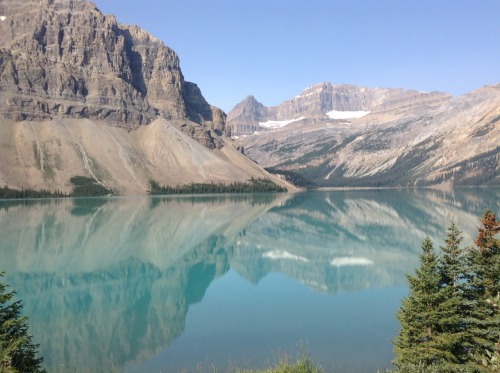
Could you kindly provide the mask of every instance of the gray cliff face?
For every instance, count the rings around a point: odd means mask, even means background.
[[[159,40],[137,27],[118,24],[114,16],[102,14],[92,2],[83,0],[0,0],[0,11],[6,18],[0,24],[0,114],[13,120],[43,120],[55,117],[86,118],[93,120],[103,120],[110,124],[131,129],[151,122],[159,116],[174,121],[189,120],[195,122],[185,127],[187,133],[192,133],[209,147],[218,146],[206,131],[212,129],[226,134],[224,113],[208,105],[198,89],[184,80],[177,55]]]
[[[370,187],[390,186],[469,185],[500,185],[500,85],[482,88],[462,96],[453,98],[446,94],[438,92],[422,92],[359,87],[340,85],[321,84],[306,89],[302,94],[275,107],[269,108],[262,107],[259,113],[267,113],[267,116],[244,117],[243,113],[251,112],[251,102],[245,100],[227,115],[238,146],[245,148],[245,154],[262,166],[296,172],[320,186],[333,187],[357,186]],[[276,121],[276,128],[264,128],[261,124],[267,121]]]
[[[340,111],[360,111],[381,112],[393,110],[400,110],[420,106],[432,107],[445,103],[451,99],[450,95],[440,92],[430,92],[407,91],[400,89],[357,87],[353,85],[333,85],[329,83],[320,83],[307,88],[300,94],[274,107],[266,107],[260,103],[252,96],[246,98],[228,113],[228,121],[232,129],[232,134],[237,136],[242,135],[249,135],[262,130],[259,122],[299,119],[307,123],[320,121],[328,119],[327,113],[333,110]]]

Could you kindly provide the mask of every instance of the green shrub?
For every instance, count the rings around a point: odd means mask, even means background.
[[[88,196],[102,196],[114,194],[112,190],[107,188],[102,185],[97,183],[97,181],[92,178],[81,176],[73,176],[70,180],[73,186],[73,190],[71,196],[75,197]]]

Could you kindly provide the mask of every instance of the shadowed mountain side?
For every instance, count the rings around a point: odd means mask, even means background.
[[[219,144],[210,135],[225,135],[225,115],[221,110],[211,106],[206,102],[197,86],[184,80],[178,57],[175,52],[153,36],[138,27],[120,24],[113,15],[103,15],[90,0],[24,0],[21,5],[18,0],[2,0],[1,9],[4,18],[0,24],[0,74],[2,78],[0,86],[0,113],[13,120],[41,121],[57,117],[103,120],[110,124],[130,129],[153,122],[157,117],[193,121],[185,127],[186,131],[212,149]]]
[[[169,121],[159,119],[147,126],[142,126],[137,130],[129,131],[84,119],[56,119],[49,121],[36,123],[28,122],[14,122],[0,118],[0,185],[7,185],[13,188],[45,188],[67,192],[71,192],[70,177],[78,175],[91,177],[103,185],[121,194],[145,194],[149,188],[149,180],[154,180],[163,185],[188,184],[192,182],[208,183],[213,182],[219,183],[244,182],[252,178],[268,178],[282,185],[291,186],[268,173],[238,152],[229,144],[221,149],[210,150],[180,131]]]

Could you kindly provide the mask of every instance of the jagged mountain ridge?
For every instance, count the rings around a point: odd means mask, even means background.
[[[275,178],[232,149],[225,113],[207,103],[196,84],[184,81],[177,54],[153,36],[136,26],[129,26],[118,23],[113,15],[103,15],[90,0],[0,0],[0,134],[0,184],[15,188],[43,188],[71,192],[70,177],[78,175],[87,176],[120,194],[146,193],[151,179],[167,185],[186,184],[192,182],[243,182],[252,178]]]
[[[485,87],[462,96],[454,97],[438,92],[427,93],[412,91],[372,89],[361,87],[321,84],[309,88],[300,95],[273,108],[260,107],[257,100],[247,99],[228,113],[228,119],[239,146],[244,148],[246,155],[265,167],[273,167],[297,172],[322,186],[422,186],[439,184],[466,185],[499,185],[500,178],[500,85]],[[344,89],[352,93],[339,94]]]
[[[291,121],[305,123],[320,121],[328,118],[327,113],[334,111],[348,111],[352,112],[363,111],[376,112],[380,113],[391,110],[401,110],[405,108],[424,105],[428,107],[432,107],[446,102],[451,99],[451,95],[441,92],[422,92],[410,90],[382,88],[370,88],[344,84],[336,85],[329,83],[320,83],[307,88],[300,94],[274,107],[267,107],[257,101],[255,97],[249,96],[233,108],[228,114],[228,122],[231,126],[232,134],[236,136],[251,135],[256,131],[266,130],[259,124],[268,121]]]

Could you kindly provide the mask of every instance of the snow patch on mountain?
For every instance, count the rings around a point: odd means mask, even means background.
[[[326,115],[331,119],[349,119],[360,118],[365,116],[371,112],[369,111],[341,111],[333,110],[326,113]]]
[[[265,122],[259,122],[259,126],[266,128],[281,128],[291,123],[299,121],[305,119],[305,117],[299,117],[301,118],[294,119],[277,121],[269,120]]]

